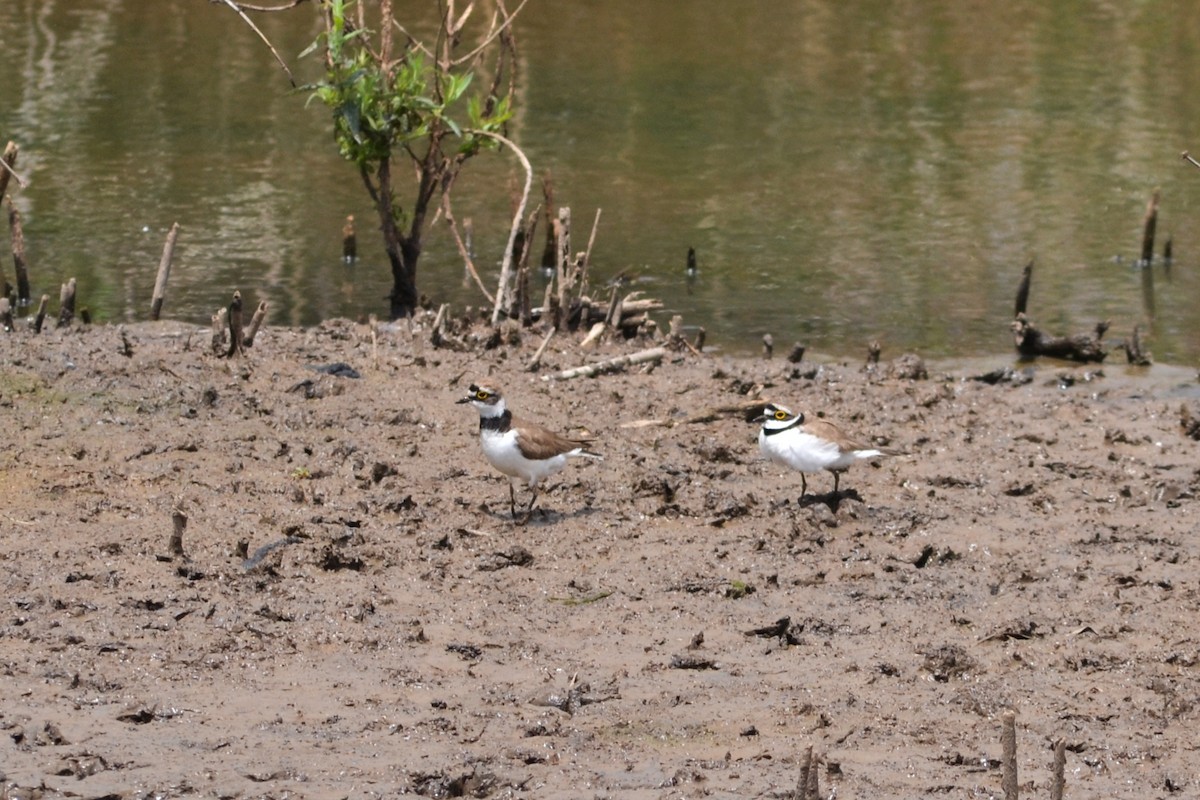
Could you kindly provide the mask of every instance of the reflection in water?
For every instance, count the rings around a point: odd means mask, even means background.
[[[870,339],[882,340],[885,356],[912,348],[930,356],[1008,352],[1007,325],[1021,266],[1034,256],[1041,266],[1029,313],[1047,330],[1071,334],[1108,317],[1118,338],[1142,322],[1158,359],[1192,363],[1200,357],[1196,207],[1200,174],[1177,158],[1200,129],[1200,98],[1188,85],[1197,68],[1200,15],[1190,4],[967,4],[945,0],[900,8],[875,2],[736,5],[700,0],[684,5],[613,0],[606,3],[530,4],[520,19],[524,96],[511,132],[579,220],[604,210],[591,269],[597,284],[624,273],[724,349],[756,351],[764,333],[821,352],[860,357]],[[336,158],[325,109],[305,106],[256,37],[228,9],[204,3],[150,3],[127,0],[8,0],[0,24],[8,58],[0,66],[0,86],[13,87],[0,110],[0,134],[22,145],[21,165],[34,183],[14,196],[23,214],[35,293],[78,276],[81,296],[99,318],[145,318],[164,236],[174,221],[182,227],[165,313],[203,323],[238,287],[249,300],[270,299],[275,323],[310,324],[329,316],[384,312],[391,279],[355,170]],[[484,280],[494,280],[511,210],[508,185],[520,169],[503,154],[473,162],[458,186],[457,216],[471,219]],[[460,305],[480,305],[448,234],[438,227],[428,237],[419,280],[423,291]],[[296,58],[321,29],[311,9],[255,17],[301,80],[312,80],[316,63]],[[1145,199],[1158,185],[1164,190],[1158,230],[1175,241],[1172,281],[1133,268]],[[341,226],[348,213],[360,219],[358,260],[350,267],[341,260]],[[700,255],[697,271],[685,268],[689,246]]]

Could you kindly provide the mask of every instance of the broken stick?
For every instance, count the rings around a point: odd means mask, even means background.
[[[556,328],[551,327],[549,331],[536,351],[527,368],[531,372],[537,371],[540,365],[541,359],[546,349],[556,332]]]
[[[188,520],[187,515],[177,508],[172,515],[173,529],[169,538],[168,549],[169,554],[173,557],[187,558],[183,547],[183,535],[185,531]]]
[[[1001,717],[1002,725],[1001,739],[1002,749],[1001,767],[1002,773],[1002,789],[1005,800],[1018,800],[1017,746],[1015,724],[1016,712],[1010,709],[1003,712]]]
[[[265,320],[268,307],[268,302],[264,300],[259,303],[249,325],[244,332],[243,343],[244,347],[251,347],[258,331]]]
[[[76,283],[76,278],[70,278],[67,282],[61,285],[60,294],[60,310],[57,325],[58,328],[66,327],[71,323],[75,315]]]
[[[175,222],[168,232],[157,273],[152,299],[151,316],[151,321],[159,321],[161,310],[165,297],[166,286],[169,276],[175,246],[179,230],[179,223]]]
[[[23,232],[20,213],[9,197],[9,218],[11,233],[11,247],[17,284],[17,307],[26,306],[30,303],[30,290]]]
[[[244,339],[244,334],[242,310],[242,297],[239,289],[234,291],[233,297],[228,309],[228,323],[230,335],[230,343],[229,348],[225,355],[227,358],[243,353]]]
[[[581,366],[559,372],[553,375],[543,376],[543,380],[548,381],[552,379],[565,380],[580,377],[593,377],[605,373],[619,371],[638,364],[661,361],[666,353],[665,347],[655,347],[632,354],[618,357],[594,364]]]

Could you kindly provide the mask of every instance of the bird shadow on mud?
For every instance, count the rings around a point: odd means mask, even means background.
[[[515,517],[507,503],[499,502],[492,504],[485,503],[480,504],[479,511],[495,522],[508,523],[516,527],[548,526],[561,522],[586,518],[603,510],[593,505],[582,505],[572,508],[568,504],[561,507],[553,506],[542,506],[541,501],[555,489],[551,489],[540,496],[539,501],[527,515],[523,505],[518,505]]]
[[[804,494],[797,501],[798,507],[805,508],[820,504],[827,505],[831,512],[836,513],[842,501],[850,500],[864,502],[856,489],[848,489],[844,490],[833,491],[823,494]]]

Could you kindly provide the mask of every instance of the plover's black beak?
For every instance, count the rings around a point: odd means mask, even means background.
[[[463,397],[456,401],[456,404],[463,404],[471,402],[472,397]]]

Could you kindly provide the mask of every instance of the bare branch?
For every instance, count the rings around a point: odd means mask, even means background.
[[[504,21],[498,26],[495,25],[495,17],[493,17],[492,29],[484,40],[473,50],[452,62],[454,66],[466,63],[473,59],[480,53],[493,41],[512,25],[515,18],[526,4],[529,0],[522,0],[517,9],[510,14],[506,14]]]
[[[211,0],[214,2],[222,2],[236,12],[267,46],[285,73],[293,88],[297,86],[295,79],[287,65],[280,56],[270,41],[254,23],[240,6],[232,0]]]
[[[489,292],[481,280],[469,251],[459,232],[451,207],[450,194],[447,190],[442,196],[444,215],[466,266],[474,281],[489,303],[495,303],[493,295]]]
[[[511,280],[513,247],[523,221],[524,213],[530,193],[533,179],[533,171],[528,159],[521,149],[506,137],[496,133],[479,130],[467,129],[465,133],[489,137],[511,149],[521,162],[526,174],[522,197],[514,216],[507,244],[505,248],[498,288],[495,299],[491,322],[493,326],[497,324],[506,292],[505,288]]]
[[[286,5],[276,6],[257,6],[244,3],[240,4],[240,8],[250,11],[259,12],[272,12],[285,11],[294,8],[308,0],[293,0]],[[211,3],[217,3],[222,2],[225,0],[210,0]]]

